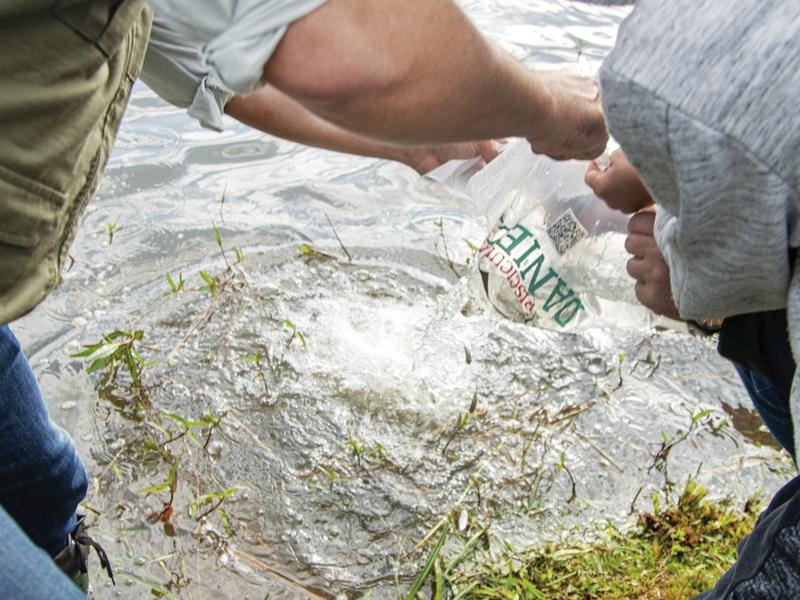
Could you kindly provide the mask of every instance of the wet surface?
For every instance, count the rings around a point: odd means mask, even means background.
[[[587,528],[604,519],[626,524],[632,501],[695,476],[718,497],[747,498],[759,489],[774,491],[791,467],[753,421],[740,419],[750,405],[733,369],[716,355],[712,342],[673,332],[601,330],[570,336],[503,321],[479,309],[445,259],[442,235],[457,272],[467,274],[472,252],[464,240],[479,245],[487,225],[404,166],[297,147],[234,125],[223,134],[207,132],[139,86],[100,191],[86,215],[72,252],[75,262],[58,291],[16,327],[40,381],[54,419],[72,433],[93,479],[86,504],[97,535],[121,572],[116,589],[97,578],[98,597],[141,598],[150,586],[186,598],[258,598],[398,596],[417,572],[421,555],[410,550],[449,511],[465,512],[467,534],[488,525],[492,544],[526,545]],[[609,49],[624,11],[565,2],[480,2],[463,3],[481,27],[519,57],[531,63],[585,63],[587,68]],[[123,389],[121,404],[99,398],[82,361],[68,356],[112,330],[142,330],[144,359],[158,361],[144,371],[150,407],[139,409]],[[178,464],[170,527],[156,520],[170,497],[169,470]],[[212,298],[199,271],[228,281]],[[166,274],[187,281],[179,294],[170,294]],[[223,491],[240,488],[207,515]],[[211,223],[218,228],[226,259],[216,245]],[[225,273],[239,248],[245,259]],[[336,239],[331,223],[352,257],[349,261]],[[686,436],[665,455],[664,445]],[[116,224],[110,245],[107,224]],[[455,539],[444,550],[458,552]]]

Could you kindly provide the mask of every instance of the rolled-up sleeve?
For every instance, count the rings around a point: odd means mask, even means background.
[[[193,0],[148,0],[156,15],[141,77],[160,96],[174,105],[186,108],[189,115],[210,129],[223,130],[224,105],[234,96],[248,93],[259,85],[264,67],[290,25],[322,5],[326,0],[215,0],[200,2]]]

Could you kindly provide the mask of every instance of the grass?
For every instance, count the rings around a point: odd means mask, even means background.
[[[114,510],[106,505],[104,491],[111,485],[130,486],[131,482],[141,480],[144,485],[137,491],[147,500],[135,509],[148,512],[141,517],[149,524],[161,528],[167,538],[182,537],[190,530],[192,536],[210,535],[204,528],[207,521],[218,521],[225,534],[215,534],[215,543],[221,550],[236,535],[235,522],[226,510],[236,493],[243,488],[218,477],[210,466],[216,455],[210,446],[212,436],[222,435],[223,414],[216,415],[206,410],[198,417],[180,414],[160,404],[159,390],[172,356],[209,320],[225,293],[240,289],[247,284],[244,273],[239,267],[244,258],[243,250],[234,247],[235,258],[231,258],[216,224],[212,223],[213,239],[224,263],[224,269],[219,275],[198,271],[204,285],[190,289],[180,271],[176,278],[168,271],[165,276],[169,289],[163,296],[168,297],[188,293],[200,293],[208,296],[206,309],[191,322],[188,330],[171,350],[144,345],[145,333],[142,329],[119,330],[104,334],[98,342],[84,345],[80,351],[70,356],[85,360],[87,373],[96,373],[95,386],[99,397],[113,404],[127,423],[121,446],[95,480],[96,485],[83,505],[98,516],[113,519]],[[181,593],[192,581],[185,576],[184,556],[180,551],[154,558],[148,563],[159,564],[168,580],[162,583],[152,580],[152,576],[160,578],[162,574],[150,569],[146,578],[131,572],[128,580],[150,588],[152,596],[174,598],[183,597]],[[269,366],[269,356],[258,350],[256,355],[245,357],[257,366],[267,393],[263,361]],[[305,336],[294,327],[291,333],[305,345]],[[109,244],[118,226],[108,228]]]
[[[578,542],[550,543],[518,552],[507,548],[498,556],[491,558],[484,552],[474,553],[452,572],[445,572],[445,583],[453,599],[501,599],[618,600],[631,598],[669,600],[685,599],[709,589],[735,560],[737,543],[753,528],[758,512],[758,502],[750,499],[741,510],[734,509],[729,502],[710,501],[705,490],[690,480],[676,502],[664,508],[654,499],[652,512],[641,512],[635,525],[630,531],[622,531],[609,524],[600,539],[591,543]]]

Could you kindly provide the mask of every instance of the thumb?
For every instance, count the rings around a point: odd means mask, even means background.
[[[584,182],[599,196],[598,190],[601,186],[601,181],[603,173],[602,169],[597,161],[593,161],[592,160],[585,173]]]

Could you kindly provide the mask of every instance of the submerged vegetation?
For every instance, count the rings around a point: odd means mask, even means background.
[[[580,477],[577,457],[548,436],[558,433],[591,447],[602,465],[622,474],[623,467],[575,423],[577,418],[623,386],[623,372],[652,377],[661,362],[648,347],[627,359],[623,353],[590,365],[608,385],[579,401],[551,406],[520,404],[512,420],[521,423],[518,446],[502,444],[475,456],[462,455],[475,439],[487,434],[486,390],[476,387],[464,398],[460,410],[437,433],[429,451],[437,460],[460,465],[467,488],[450,509],[430,516],[436,523],[415,542],[402,541],[408,552],[388,558],[395,567],[394,595],[377,597],[448,599],[682,599],[709,588],[734,560],[736,544],[753,526],[758,502],[749,502],[739,511],[728,502],[713,502],[692,479],[677,497],[667,467],[673,450],[704,432],[717,436],[727,423],[705,409],[689,415],[685,426],[653,443],[649,464],[638,467],[663,479],[663,496],[654,496],[651,511],[637,513],[630,529],[609,523],[585,537],[573,532],[571,537],[523,549],[502,542],[492,529],[499,507],[492,484],[482,474],[485,465],[509,459],[514,471],[505,482],[524,492],[512,509],[527,518],[549,518],[553,511],[543,500],[548,491],[576,513],[584,506],[585,482]],[[135,566],[155,564],[161,569],[141,570],[128,566],[123,572],[128,581],[146,587],[155,597],[182,598],[194,581],[184,560],[203,544],[219,557],[231,557],[312,597],[323,597],[265,562],[265,558],[245,552],[247,519],[240,516],[239,498],[246,495],[245,486],[220,476],[213,467],[232,422],[262,444],[232,413],[199,407],[190,415],[159,400],[159,389],[182,348],[185,352],[231,294],[249,284],[241,265],[245,254],[237,248],[232,259],[215,224],[213,239],[224,263],[220,271],[200,271],[194,276],[166,273],[167,290],[157,292],[162,302],[180,302],[190,294],[199,301],[194,315],[180,321],[181,336],[171,348],[152,347],[144,330],[133,328],[110,332],[72,356],[85,360],[101,399],[111,403],[125,422],[124,443],[114,446],[85,505],[91,513],[113,519],[121,507],[106,505],[102,493],[112,486],[130,489],[140,498],[143,522],[174,545],[172,551]],[[298,485],[335,503],[349,501],[359,486],[383,473],[406,478],[410,467],[397,458],[396,449],[358,429],[357,423],[340,431],[336,450],[323,456],[298,475]],[[244,380],[249,380],[263,407],[272,407],[280,396],[281,352],[304,357],[318,334],[312,329],[309,335],[291,319],[275,316],[271,322],[273,338],[250,340],[234,354]],[[352,256],[330,223],[345,258],[322,252],[306,242],[297,248],[297,259],[307,264],[352,261]],[[435,250],[453,273],[460,276],[466,266],[450,259],[442,220],[434,222],[441,236]],[[469,367],[476,359],[468,346],[463,344],[463,363]],[[544,387],[516,396],[540,396]],[[212,345],[209,361],[215,360],[218,348]],[[123,535],[145,535],[140,529]],[[475,246],[465,240],[474,257]]]

